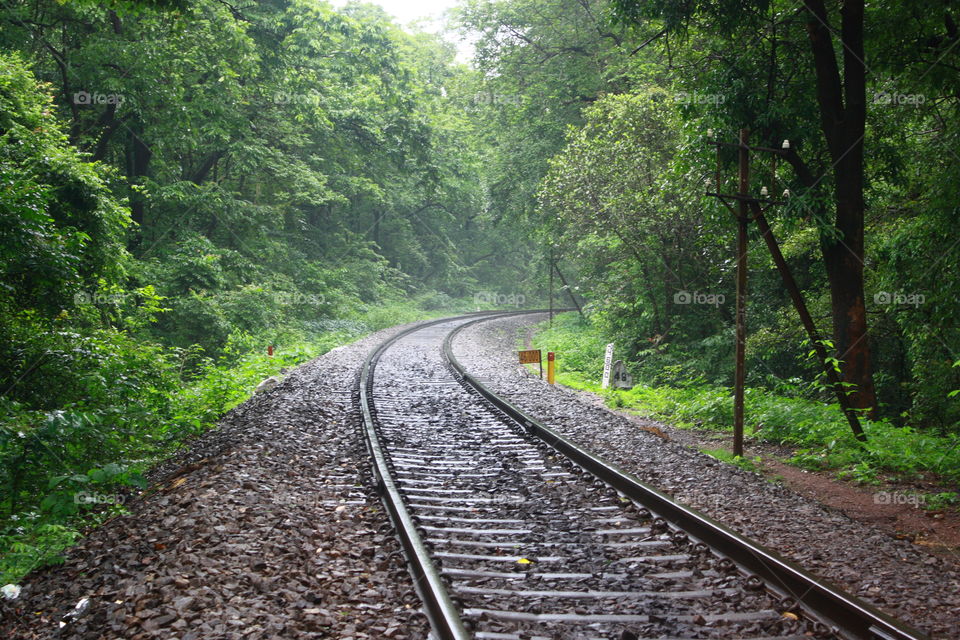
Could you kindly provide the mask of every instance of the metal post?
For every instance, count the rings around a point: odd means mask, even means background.
[[[734,427],[733,456],[743,456],[744,394],[745,374],[746,307],[747,289],[747,238],[748,216],[749,166],[748,129],[741,129],[739,135],[739,187],[737,253],[736,308],[735,376],[734,399]]]

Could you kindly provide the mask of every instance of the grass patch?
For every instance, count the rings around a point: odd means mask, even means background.
[[[762,460],[759,456],[749,458],[742,456],[736,456],[726,449],[700,449],[701,452],[714,458],[719,461],[734,465],[744,470],[752,472],[759,473]]]
[[[762,388],[748,388],[745,392],[745,436],[760,440],[795,447],[795,455],[788,462],[809,470],[830,470],[841,476],[863,483],[878,483],[884,480],[914,481],[921,480],[947,484],[960,482],[960,439],[919,431],[910,427],[899,427],[885,421],[861,421],[869,441],[864,445],[855,440],[838,405],[825,403],[813,398],[787,397]],[[600,389],[604,346],[609,341],[594,325],[580,323],[575,314],[564,314],[555,318],[552,329],[541,324],[534,339],[534,347],[555,352],[558,369],[557,381],[566,386],[600,394],[611,407],[627,409],[642,416],[665,421],[682,428],[704,428],[712,430],[732,430],[733,402],[730,388],[704,384],[700,379],[689,385],[659,383],[641,379],[642,363],[627,363],[638,383],[630,390]],[[935,504],[950,504],[952,492],[946,492],[943,498],[931,498]]]
[[[380,329],[409,322],[445,316],[470,307],[470,301],[415,299],[368,309],[348,319],[328,319],[309,324],[308,331],[288,331],[280,335],[273,358],[264,351],[270,339],[239,333],[232,335],[218,357],[205,357],[201,349],[169,350],[142,343],[121,332],[108,331],[82,338],[91,382],[74,395],[82,400],[54,409],[42,410],[0,398],[0,585],[14,583],[38,567],[62,562],[63,552],[92,527],[125,510],[126,497],[146,487],[145,472],[215,426],[224,414],[250,397],[256,386],[263,380]],[[50,352],[71,354],[79,349],[75,345],[58,346]]]

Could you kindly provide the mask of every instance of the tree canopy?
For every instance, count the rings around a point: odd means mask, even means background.
[[[750,222],[746,385],[782,404],[836,402],[823,378],[825,365],[865,423],[944,442],[960,437],[960,306],[958,217],[960,198],[960,53],[957,8],[950,2],[731,0],[461,0],[449,14],[448,33],[473,40],[475,57],[463,63],[450,39],[398,24],[379,6],[355,2],[338,7],[324,0],[11,0],[0,7],[0,511],[0,543],[24,513],[35,522],[77,510],[65,497],[71,482],[133,482],[137,472],[209,427],[263,378],[351,338],[428,313],[472,309],[506,299],[532,308],[547,303],[547,285],[559,274],[553,301],[582,298],[597,344],[613,340],[639,383],[727,404],[733,373],[737,222],[713,193],[737,194],[738,131],[746,129],[755,150],[745,197],[771,205],[765,214],[822,343],[812,345],[754,218]],[[811,418],[802,429],[820,434]]]

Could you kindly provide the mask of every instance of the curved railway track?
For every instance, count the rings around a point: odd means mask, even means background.
[[[358,399],[378,488],[399,536],[434,635],[438,639],[695,638],[857,638],[909,640],[926,637],[806,573],[768,551],[647,486],[560,437],[497,396],[469,374],[453,355],[451,344],[459,330],[474,323],[509,314],[493,313],[433,321],[402,332],[373,350],[360,372]]]

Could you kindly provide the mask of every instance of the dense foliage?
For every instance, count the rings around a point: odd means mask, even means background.
[[[528,245],[515,220],[504,218],[488,197],[483,120],[488,105],[475,101],[478,74],[455,60],[455,49],[434,35],[404,32],[377,6],[353,4],[339,10],[322,1],[240,2],[116,2],[25,0],[6,3],[0,12],[0,387],[0,539],[6,550],[0,572],[12,577],[47,559],[91,513],[103,515],[104,502],[75,500],[84,490],[113,497],[117,486],[141,484],[143,470],[210,426],[266,376],[373,329],[475,302],[487,307],[502,298],[497,282],[532,283]],[[277,357],[266,356],[267,345],[276,345]],[[532,302],[535,283],[523,286]]]
[[[140,484],[143,470],[210,426],[265,376],[377,327],[458,306],[536,305],[551,272],[570,298],[584,299],[591,324],[573,350],[585,376],[597,365],[587,354],[611,339],[629,362],[651,406],[669,399],[677,417],[726,421],[732,372],[735,220],[710,192],[736,190],[736,149],[709,145],[711,138],[730,143],[747,127],[752,143],[786,153],[755,152],[749,191],[781,200],[766,213],[834,363],[879,447],[943,448],[948,462],[960,433],[960,356],[957,218],[960,193],[957,15],[951,3],[751,0],[736,2],[673,2],[657,0],[462,0],[452,14],[453,26],[476,41],[473,65],[457,63],[455,47],[435,35],[401,30],[375,5],[352,3],[338,9],[322,0],[117,0],[13,0],[0,7],[0,517],[0,543],[14,551],[0,570],[18,576],[74,537],[82,517],[104,517],[103,505],[72,501],[79,491]],[[837,415],[816,359],[766,247],[751,227],[748,380],[755,411],[808,416],[777,428],[799,446],[820,438]],[[857,465],[871,450],[849,449]]]
[[[740,128],[749,129],[751,144],[778,150],[789,139],[789,152],[754,152],[749,193],[757,197],[763,187],[780,203],[766,213],[822,337],[827,339],[853,404],[868,415],[943,434],[957,434],[960,406],[950,394],[959,386],[958,283],[952,275],[960,250],[948,221],[957,215],[957,32],[955,10],[946,4],[884,3],[761,0],[735,3],[598,0],[591,2],[465,2],[461,25],[480,32],[478,60],[490,91],[510,93],[496,138],[503,181],[525,178],[526,189],[511,188],[513,198],[538,193],[536,219],[567,271],[575,271],[595,321],[625,349],[637,373],[649,382],[662,367],[680,367],[688,379],[729,386],[732,375],[736,221],[710,191],[737,192],[736,148],[722,147],[719,159],[711,140],[735,144]],[[748,384],[769,389],[815,379],[821,372],[786,290],[754,225],[749,246]],[[832,401],[822,384],[813,386],[812,397]],[[510,169],[519,158],[529,170],[526,174]]]
[[[794,380],[746,390],[745,431],[751,439],[789,447],[794,452],[787,461],[810,470],[826,470],[861,483],[880,485],[893,480],[908,487],[931,510],[960,504],[960,493],[955,488],[960,479],[960,448],[955,446],[955,438],[895,424],[888,420],[864,421],[867,443],[856,440],[839,408],[810,397],[815,384]],[[552,324],[543,323],[537,333],[534,346],[557,354],[558,381],[565,385],[601,394],[609,405],[685,428],[705,429],[714,432],[730,431],[733,423],[733,400],[728,387],[716,385],[701,377],[690,376],[690,367],[653,362],[648,358],[634,366],[641,380],[630,389],[601,388],[602,362],[595,354],[602,352],[607,337],[599,323],[584,322],[574,313],[558,315]],[[754,469],[754,459],[734,458],[727,448],[706,450],[710,455]]]

